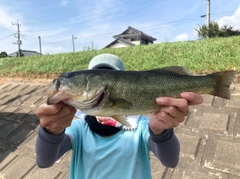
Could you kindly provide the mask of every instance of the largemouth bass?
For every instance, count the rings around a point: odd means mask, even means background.
[[[124,119],[123,115],[132,115],[145,114],[157,111],[162,107],[155,101],[157,97],[172,97],[179,98],[182,92],[194,92],[200,94],[208,94],[226,99],[230,99],[230,86],[234,79],[236,72],[233,70],[218,72],[201,76],[195,76],[190,74],[189,70],[184,67],[177,67],[166,67],[157,69],[142,71],[126,71],[104,70],[85,70],[65,73],[53,80],[52,93],[47,100],[47,104],[54,104],[61,101],[78,109],[88,115],[112,117],[124,125],[129,126],[128,122]]]

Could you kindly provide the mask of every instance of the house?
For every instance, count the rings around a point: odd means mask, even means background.
[[[118,35],[112,37],[116,39],[104,48],[121,48],[130,46],[141,45],[153,44],[153,41],[157,40],[157,39],[144,33],[143,32],[138,30],[134,28],[129,26],[125,31]]]
[[[30,56],[37,56],[42,55],[36,51],[25,50],[21,50],[21,55],[22,53],[23,57]],[[18,51],[17,51],[15,52],[14,52],[10,54],[8,54],[8,57],[17,57]]]

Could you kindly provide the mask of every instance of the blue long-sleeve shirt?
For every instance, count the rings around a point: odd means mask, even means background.
[[[122,130],[116,134],[107,138],[106,137],[102,137],[92,132],[85,121],[86,120],[73,120],[72,125],[66,129],[65,133],[58,135],[53,135],[48,133],[42,128],[40,128],[36,143],[36,160],[39,167],[49,167],[54,164],[54,162],[70,149],[72,149],[72,156],[70,174],[70,178],[84,178],[82,179],[91,178],[135,178],[142,179],[151,178],[151,171],[149,151],[150,150],[158,157],[162,164],[168,167],[175,167],[178,163],[180,147],[177,139],[172,129],[166,130],[161,135],[154,135],[151,131],[148,126],[149,119],[145,117],[141,117],[139,120],[137,129],[130,131],[126,131]]]

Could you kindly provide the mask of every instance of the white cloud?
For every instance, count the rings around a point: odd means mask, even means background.
[[[221,28],[224,25],[226,25],[234,27],[235,31],[236,29],[240,29],[240,28],[240,5],[236,11],[235,11],[233,15],[229,16],[226,16],[222,17],[219,21],[218,19],[218,23],[220,26]]]
[[[60,53],[69,52],[69,49],[67,49],[61,46],[55,46],[57,47],[53,46],[43,46],[42,48],[42,52],[43,54],[47,54]],[[38,51],[40,50],[36,48],[35,50]]]
[[[62,0],[61,3],[62,6],[66,6],[69,2],[69,0]]]
[[[175,41],[184,41],[189,40],[189,35],[186,33],[182,33],[184,34],[180,34],[175,37]]]
[[[7,8],[8,7],[2,7],[4,6],[0,7],[0,26],[1,26],[7,29],[12,31],[16,31],[16,27],[13,26],[12,23],[16,23],[17,19],[22,19],[22,15],[17,13],[10,12]]]

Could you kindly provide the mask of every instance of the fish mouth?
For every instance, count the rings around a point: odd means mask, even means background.
[[[47,105],[55,104],[59,102],[63,102],[69,105],[81,110],[83,109],[90,110],[94,108],[99,108],[104,101],[106,93],[105,88],[106,87],[102,87],[98,89],[93,93],[89,92],[87,86],[83,87],[82,90],[76,91],[69,88],[61,78],[58,78],[53,80],[52,87],[52,93],[48,96],[47,101]]]
[[[83,93],[76,95],[72,95],[68,94],[65,92],[60,90],[56,90],[52,91],[51,95],[47,98],[47,103],[48,105],[55,104],[59,102],[63,102],[78,109],[83,110],[95,109],[100,107],[103,102],[105,98],[105,93],[103,89],[100,89],[92,98],[82,99],[84,100],[79,100],[77,99],[82,98]]]

